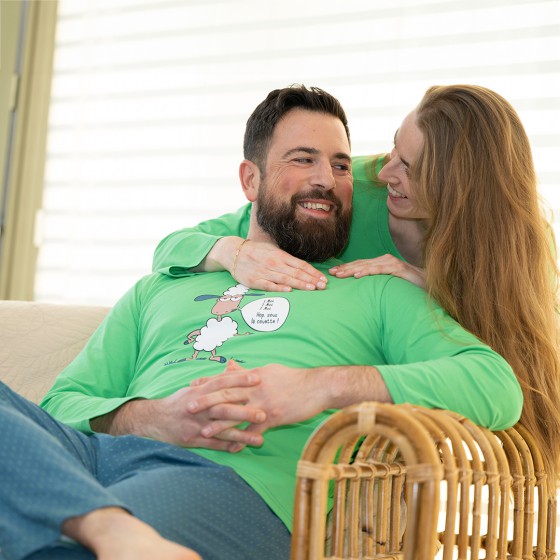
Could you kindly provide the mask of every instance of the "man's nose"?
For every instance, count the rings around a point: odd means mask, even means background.
[[[316,174],[314,182],[316,186],[324,188],[326,190],[331,190],[336,188],[336,180],[334,176],[332,167],[330,162],[319,162],[316,168]]]

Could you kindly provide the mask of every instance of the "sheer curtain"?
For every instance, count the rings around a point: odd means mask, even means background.
[[[42,301],[112,304],[136,279],[150,271],[152,253],[158,241],[171,231],[232,210],[244,203],[237,176],[245,121],[254,107],[272,89],[295,83],[320,86],[339,98],[348,112],[355,155],[390,150],[395,129],[431,84],[477,83],[494,89],[510,100],[520,114],[531,139],[542,193],[552,207],[560,210],[560,1],[510,0],[393,0],[389,3],[375,0],[285,0],[281,2],[242,0],[59,0],[43,209],[36,228],[39,252],[34,299]]]

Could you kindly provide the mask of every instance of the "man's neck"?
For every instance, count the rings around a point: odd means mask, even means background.
[[[261,228],[257,221],[255,208],[253,204],[253,210],[251,214],[250,222],[247,237],[249,239],[252,241],[264,242],[272,244],[277,246],[276,241],[266,232]]]

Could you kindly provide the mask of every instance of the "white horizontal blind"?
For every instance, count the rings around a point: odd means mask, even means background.
[[[520,114],[532,141],[542,194],[560,211],[560,1],[510,0],[352,0],[343,3],[338,0],[150,0],[60,0],[43,211],[37,238],[40,249],[36,280],[36,300],[112,304],[136,279],[150,271],[152,254],[158,241],[171,231],[232,210],[244,203],[236,172],[242,156],[242,137],[247,116],[271,89],[298,82],[322,87],[339,98],[349,113],[354,155],[390,150],[394,131],[431,84],[477,83],[494,89],[510,100]]]

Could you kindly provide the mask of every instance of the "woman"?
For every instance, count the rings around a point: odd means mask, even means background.
[[[382,167],[384,158],[354,158],[354,216],[350,241],[341,258],[345,263],[329,271],[340,277],[385,273],[397,275],[421,286],[459,322],[507,359],[517,375],[525,396],[521,421],[537,439],[553,486],[560,463],[560,362],[558,354],[557,290],[558,275],[553,236],[540,208],[530,144],[514,108],[500,95],[480,86],[433,86],[426,93],[417,108],[406,117],[395,136],[395,145],[388,162]],[[248,225],[249,208],[244,207],[238,212],[171,235],[157,248],[153,268],[179,275],[197,270],[230,270],[235,278],[249,287],[268,290],[323,289],[328,280],[310,265],[265,244],[243,243]]]

